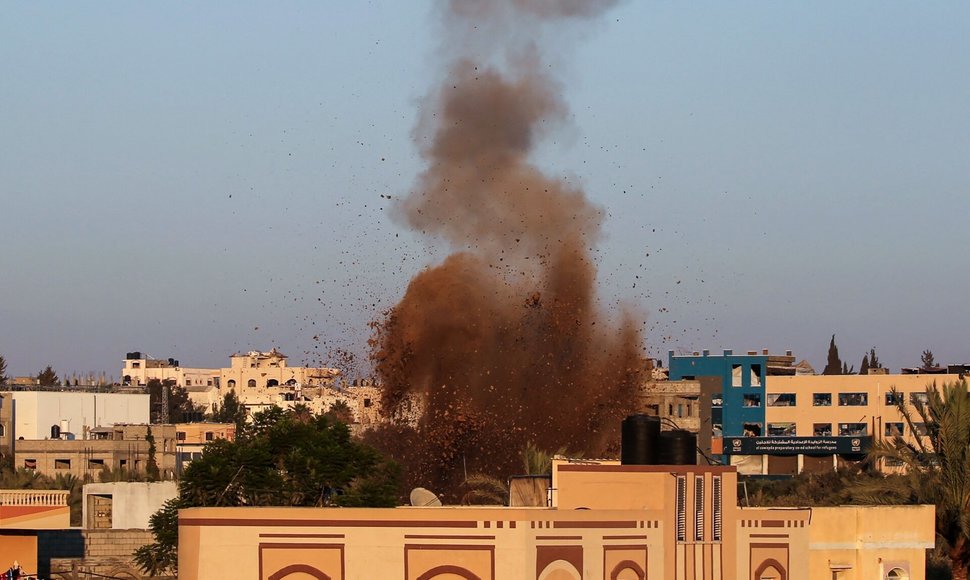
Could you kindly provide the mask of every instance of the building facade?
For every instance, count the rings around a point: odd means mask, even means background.
[[[87,439],[16,440],[14,451],[14,466],[38,472],[53,477],[70,474],[80,478],[89,476],[96,480],[104,470],[129,470],[135,473],[146,474],[151,445],[147,439],[149,427],[155,442],[155,460],[163,479],[172,479],[176,472],[176,431],[174,425],[142,425],[116,425],[112,427],[92,429]]]
[[[87,432],[96,427],[130,423],[149,423],[149,411],[150,397],[146,394],[51,391],[13,391],[2,393],[4,404],[8,404],[12,415],[13,439],[39,440],[51,437],[52,428],[56,426],[59,433],[65,437],[85,438]]]
[[[914,403],[925,399],[927,387],[961,380],[961,375],[940,374],[932,375],[905,374],[832,375],[798,374],[792,355],[774,356],[766,352],[735,355],[729,350],[718,356],[705,351],[687,356],[670,356],[671,380],[695,379],[701,383],[700,409],[701,425],[698,443],[703,451],[722,458],[723,462],[737,466],[741,473],[781,475],[810,471],[831,471],[841,464],[861,461],[875,442],[900,435],[911,442],[925,434],[917,423],[914,430],[908,427],[897,407],[895,397],[899,397],[915,414]]]
[[[933,506],[776,509],[737,507],[737,473],[732,466],[628,466],[590,462],[556,462],[553,468],[552,507],[521,508],[481,507],[416,507],[381,509],[323,508],[191,508],[179,512],[179,576],[187,580],[218,577],[231,568],[236,577],[268,580],[401,578],[405,580],[505,579],[568,580],[591,579],[630,580],[803,580],[924,579],[925,552],[934,542],[934,510]],[[906,527],[886,523],[906,521]]]

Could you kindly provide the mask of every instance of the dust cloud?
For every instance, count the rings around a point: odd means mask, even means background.
[[[370,352],[383,388],[383,407],[389,416],[402,416],[408,401],[421,400],[425,411],[414,429],[400,427],[382,445],[410,468],[409,481],[456,494],[466,473],[485,473],[501,479],[522,471],[520,455],[528,441],[550,451],[564,447],[589,457],[615,453],[620,421],[632,408],[642,353],[641,335],[631,313],[610,317],[597,303],[595,265],[590,253],[601,234],[603,213],[574,182],[546,175],[529,160],[539,142],[567,122],[568,111],[549,54],[559,55],[563,41],[558,30],[582,30],[616,2],[581,0],[455,0],[439,3],[444,39],[441,53],[445,58],[441,83],[424,99],[415,139],[426,165],[409,194],[392,209],[396,220],[431,239],[445,242],[452,252],[442,263],[422,271],[411,280],[401,301],[375,323]]]

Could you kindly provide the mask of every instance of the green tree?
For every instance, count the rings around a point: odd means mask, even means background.
[[[160,477],[160,472],[156,455],[157,450],[155,440],[150,427],[148,427],[145,439],[149,444],[148,451],[148,455],[146,463],[146,474],[149,482],[159,481]]]
[[[927,349],[922,352],[921,359],[921,368],[926,369],[933,369],[938,368],[938,366],[932,351]]]
[[[237,428],[237,434],[241,433],[246,425],[247,413],[245,406],[240,402],[234,390],[230,390],[224,395],[222,404],[214,404],[210,418],[213,422],[228,423],[235,423]]]
[[[181,423],[197,421],[202,412],[202,407],[194,405],[189,397],[188,393],[184,387],[176,385],[174,380],[170,379],[163,381],[156,379],[149,379],[146,386],[148,392],[150,396],[151,422],[156,423],[162,422],[161,418],[164,414],[163,403],[165,398],[163,394],[164,389],[169,389],[167,414],[169,423]]]
[[[397,465],[384,459],[376,450],[351,438],[348,427],[324,415],[317,415],[309,421],[297,420],[292,412],[275,407],[255,414],[236,441],[217,440],[207,444],[201,458],[191,462],[183,473],[177,498],[163,507],[150,521],[155,543],[138,550],[135,560],[148,572],[173,572],[177,563],[177,510],[181,508],[216,506],[304,506],[309,507],[346,506],[390,507],[397,504],[400,476]]]
[[[836,375],[843,374],[843,363],[839,357],[838,349],[834,340],[835,335],[833,333],[830,343],[828,351],[827,363],[823,370],[823,375]]]
[[[6,384],[8,377],[6,376],[7,364],[4,357],[0,354],[0,384]]]
[[[56,386],[60,385],[60,381],[55,371],[49,365],[36,376],[39,386]]]
[[[893,389],[897,407],[911,433],[917,432],[917,423],[923,423],[927,437],[914,437],[910,442],[900,436],[877,442],[870,454],[870,461],[891,463],[903,467],[904,475],[882,477],[859,487],[857,496],[864,501],[874,503],[897,503],[932,504],[936,506],[936,522],[937,544],[949,557],[953,580],[967,580],[970,566],[970,403],[966,380],[938,387],[934,384],[927,388],[927,403],[917,402],[911,407],[907,405],[900,394]]]
[[[869,364],[870,368],[874,368],[879,369],[883,368],[883,366],[877,355],[874,347],[870,349],[868,359],[869,357]]]
[[[327,412],[327,414],[336,420],[345,424],[349,424],[353,423],[353,414],[349,405],[344,400],[337,400],[332,404]]]
[[[859,375],[867,375],[870,367],[868,353],[864,355],[862,362],[860,366]]]

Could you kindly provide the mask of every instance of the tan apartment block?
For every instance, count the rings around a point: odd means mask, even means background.
[[[103,469],[115,470],[124,469],[143,474],[146,472],[149,453],[149,443],[145,438],[150,427],[156,443],[155,459],[163,478],[173,478],[176,468],[176,433],[174,425],[117,425],[113,427],[91,429],[90,439],[75,439],[19,440],[15,442],[14,457],[14,467],[33,470],[52,477],[61,474],[70,474],[80,478],[88,475],[96,480]]]

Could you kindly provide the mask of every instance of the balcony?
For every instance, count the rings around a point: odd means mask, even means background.
[[[67,506],[69,491],[63,490],[0,490],[0,506],[35,506],[54,507]]]

